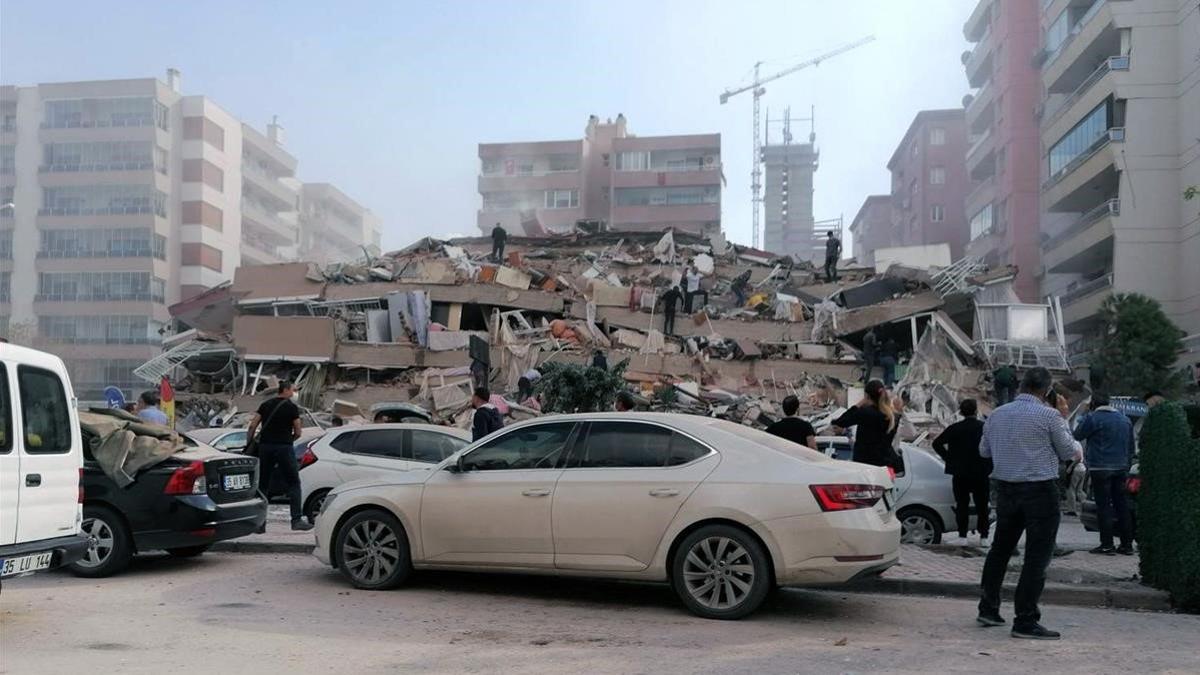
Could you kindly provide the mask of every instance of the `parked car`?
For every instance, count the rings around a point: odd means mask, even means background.
[[[385,589],[404,584],[413,568],[535,573],[670,582],[684,606],[701,617],[732,620],[754,612],[775,585],[834,585],[881,572],[898,561],[900,527],[891,502],[892,481],[886,469],[835,460],[771,435],[723,420],[686,415],[643,413],[598,413],[554,416],[525,421],[498,430],[427,471],[397,472],[342,485],[328,493],[316,522],[317,558],[341,571],[351,584],[362,589]]]
[[[192,557],[202,554],[215,542],[239,537],[255,532],[266,521],[267,503],[258,493],[258,462],[256,458],[225,452],[185,439],[185,448],[159,463],[139,471],[132,484],[121,488],[100,467],[91,451],[92,435],[84,428],[84,462],[82,476],[83,530],[91,540],[85,555],[70,566],[71,572],[84,577],[104,577],[119,573],[127,567],[135,553],[162,549],[176,557]]]
[[[407,402],[379,402],[371,406],[369,410],[371,420],[377,423],[422,423],[427,424],[432,421],[432,416],[429,411],[418,405]]]
[[[1130,471],[1125,483],[1126,501],[1129,507],[1135,538],[1137,531],[1137,518],[1136,497],[1140,490],[1142,483],[1138,470],[1139,465],[1135,464]],[[1087,487],[1087,496],[1082,505],[1079,518],[1086,531],[1091,532],[1098,532],[1098,514],[1093,491],[1089,481]],[[1119,528],[1114,514],[1113,530],[1114,534],[1119,533]]]
[[[223,427],[217,427],[196,429],[186,432],[186,436],[199,444],[204,444],[225,452],[243,452],[247,444],[247,429],[242,429]]]
[[[305,515],[313,522],[328,491],[346,482],[388,475],[395,472],[431,469],[470,443],[471,435],[468,431],[452,427],[409,423],[350,426],[333,429],[310,444],[300,464],[304,472],[302,476],[302,502]]]
[[[211,446],[219,450],[235,453],[243,453],[247,445],[248,430],[224,427],[198,429],[187,432],[185,436],[200,444]],[[301,468],[303,468],[304,456],[307,449],[325,434],[326,430],[316,427],[304,427],[301,432],[301,437],[293,443],[293,452]],[[286,486],[281,473],[276,472],[272,474],[268,493],[274,502],[286,502]]]
[[[80,469],[83,459],[83,448],[71,382],[61,358],[47,353],[0,342],[0,580],[71,564],[87,551],[88,539],[80,531]]]
[[[912,444],[902,444],[898,451],[901,458],[901,467],[895,476],[896,500],[894,504],[902,527],[901,542],[926,545],[940,543],[945,532],[956,530],[955,505],[951,477],[944,473],[945,467],[944,461],[933,452]],[[852,440],[842,436],[819,436],[817,440],[818,449],[827,456],[849,461],[852,456]],[[976,529],[977,517],[972,514],[969,523],[970,529]]]

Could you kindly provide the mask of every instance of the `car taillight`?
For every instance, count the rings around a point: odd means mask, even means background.
[[[164,494],[173,495],[206,494],[207,490],[207,482],[205,474],[205,464],[201,461],[194,461],[175,470],[169,478],[164,488]]]
[[[1142,481],[1140,477],[1129,477],[1126,482],[1126,489],[1129,494],[1138,494]]]
[[[299,469],[302,469],[316,462],[318,459],[311,448],[306,449],[299,461]]]
[[[871,507],[882,498],[885,489],[881,486],[864,484],[825,484],[823,485],[811,485],[810,489],[823,511],[834,511],[847,510]]]
[[[890,479],[895,480],[897,474],[894,468],[888,465],[887,469],[889,476]]]
[[[83,469],[81,467],[78,471],[77,503],[81,504],[84,503]]]

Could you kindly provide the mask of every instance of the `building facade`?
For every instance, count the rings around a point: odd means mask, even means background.
[[[300,223],[301,255],[303,259],[321,263],[355,260],[364,256],[363,246],[379,251],[381,244],[380,221],[372,212],[329,183],[305,183],[301,186],[300,203]]]
[[[1019,269],[1013,288],[1024,302],[1037,302],[1041,280],[1039,183],[1040,139],[1037,118],[1041,87],[1035,56],[1040,40],[1038,22],[1041,0],[979,0],[964,27],[964,36],[976,46],[962,56],[968,84],[976,91],[964,99],[969,146],[966,151],[966,164],[972,184],[966,203],[970,241],[966,253],[992,265],[1013,264]]]
[[[263,134],[244,124],[206,97],[182,95],[179,72],[171,70],[164,82],[153,78],[0,87],[0,291],[0,328],[10,340],[55,352],[67,361],[79,398],[96,401],[105,386],[118,386],[129,394],[149,385],[136,379],[131,370],[158,354],[170,304],[231,279],[238,265],[293,260],[299,251],[299,182],[294,179],[297,160],[282,148],[277,124]]]
[[[797,259],[824,262],[824,244],[819,242],[814,245],[814,217],[813,208],[814,174],[818,167],[819,154],[812,143],[765,145],[761,150],[765,173],[763,201],[764,223],[764,249],[774,254],[793,256]]]
[[[891,177],[892,229],[889,241],[890,246],[908,246],[947,243],[953,260],[964,255],[969,232],[964,205],[970,186],[964,161],[967,145],[965,117],[961,109],[919,111],[887,164]]]
[[[596,116],[589,118],[582,140],[479,144],[478,155],[481,163],[478,187],[482,202],[476,225],[486,234],[498,223],[514,234],[539,234],[572,231],[577,220],[602,220],[615,230],[660,230],[670,227],[693,232],[720,231],[720,200],[722,183],[719,134],[643,137],[629,135],[623,114],[614,121],[600,122]]]
[[[1071,347],[1080,366],[1096,343],[1097,313],[1104,300],[1116,292],[1137,292],[1159,300],[1168,316],[1196,342],[1200,329],[1200,205],[1183,200],[1185,187],[1200,184],[1200,19],[1200,6],[1190,0],[1091,1],[1059,0],[1044,4],[1041,16],[1043,42],[1038,57],[1045,97],[1041,104],[1041,203],[1045,213],[1042,261],[1046,272],[1042,293],[1061,297],[1066,332],[1078,337]]]
[[[894,238],[894,230],[892,220],[892,197],[889,193],[882,195],[871,195],[867,197],[850,225],[854,258],[860,265],[873,266],[875,262],[874,251],[878,249],[902,245],[902,243]]]

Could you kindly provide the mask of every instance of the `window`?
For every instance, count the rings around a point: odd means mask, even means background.
[[[545,208],[550,209],[554,209],[577,208],[579,204],[578,190],[547,190],[545,193]]]
[[[71,451],[72,427],[65,390],[59,377],[50,371],[22,365],[17,367],[26,452],[30,454],[62,454]]]
[[[398,429],[384,429],[358,432],[352,453],[354,454],[380,456],[400,459],[403,455],[403,431]]]
[[[937,185],[941,185],[945,183],[945,167],[931,167],[929,178],[930,184]]]
[[[667,462],[667,466],[676,466],[689,463],[710,454],[709,448],[690,438],[678,433],[673,433]]]
[[[971,240],[976,239],[991,231],[993,223],[993,206],[989,203],[973,216],[970,221],[970,234]]]
[[[498,161],[493,159],[488,160],[482,160],[481,167],[481,175],[497,175],[500,169],[500,165]]]
[[[10,144],[0,145],[0,174],[15,174],[15,146]]]
[[[0,454],[6,454],[11,452],[13,445],[13,440],[11,436],[12,422],[7,375],[7,366],[0,361]]]
[[[413,429],[408,431],[410,438],[409,452],[406,458],[417,462],[430,463],[438,463],[465,447],[467,442],[447,434]]]
[[[940,205],[932,205],[930,211],[930,221],[936,223],[944,221],[945,217],[944,206]]]
[[[135,127],[156,125],[168,130],[168,109],[151,97],[121,97],[117,98],[100,98],[57,100],[45,101],[43,127],[50,128]]]
[[[244,449],[247,444],[247,431],[236,431],[221,438],[214,446],[216,448],[220,450],[237,450]]]
[[[76,397],[85,401],[104,401],[103,389],[108,386],[113,386],[126,391],[139,391],[146,388],[146,382],[133,374],[133,370],[144,363],[144,359],[104,359],[95,357],[83,359],[66,359],[66,365]]]
[[[944,145],[946,140],[945,129],[941,127],[932,127],[929,132],[929,141],[930,145]]]
[[[160,332],[162,324],[145,316],[63,316],[43,315],[38,317],[38,336],[46,342],[68,344],[161,344]]]
[[[152,257],[162,260],[166,259],[166,237],[153,232],[150,228],[124,228],[102,229],[86,228],[82,229],[49,229],[40,231],[40,247],[37,257],[58,258],[128,257]]]
[[[5,231],[0,231],[0,260],[11,260],[13,253],[13,230],[7,230]]]
[[[516,166],[516,175],[533,175],[534,171],[534,165],[532,160],[520,160]]]
[[[576,425],[572,422],[559,422],[526,427],[506,433],[471,452],[462,459],[465,470],[506,470],[555,468]]]
[[[549,172],[571,172],[579,170],[578,157],[568,154],[555,154],[548,157]]]
[[[694,187],[648,188],[617,188],[616,193],[616,205],[621,206],[663,206],[713,204],[719,203],[719,190],[714,186]]]
[[[43,164],[40,170],[47,172],[107,171],[148,170],[156,167],[156,150],[164,154],[161,171],[165,172],[165,151],[149,141],[117,141],[111,142],[67,143],[48,143],[43,146]]]
[[[89,215],[156,214],[166,218],[166,195],[149,185],[89,185],[83,186],[48,187],[43,189],[43,204],[39,215]]]
[[[1052,178],[1063,172],[1077,159],[1088,154],[1107,136],[1109,117],[1109,101],[1105,101],[1090,112],[1058,141],[1050,149],[1048,154],[1049,164],[1049,174]]]
[[[349,432],[340,434],[330,442],[330,446],[339,451],[348,453],[352,451],[354,446],[355,440],[359,432]]]
[[[46,272],[39,274],[39,288],[37,300],[44,301],[101,301],[134,300],[164,302],[165,290],[165,281],[154,277],[148,272]]]
[[[650,169],[650,153],[647,151],[628,151],[617,154],[617,171],[645,171]]]
[[[634,468],[661,467],[666,464],[672,433],[669,429],[653,425],[628,422],[594,422],[590,426],[586,439],[581,448],[573,452],[568,468]]]
[[[914,140],[910,148],[910,155],[915,158],[919,152],[919,144]]]

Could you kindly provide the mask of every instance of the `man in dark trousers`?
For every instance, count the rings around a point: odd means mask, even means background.
[[[980,456],[979,449],[984,423],[977,418],[977,402],[973,399],[965,399],[960,404],[959,410],[963,419],[949,426],[933,442],[933,447],[945,463],[945,473],[952,476],[952,487],[956,505],[955,511],[959,538],[966,544],[971,501],[974,501],[977,520],[976,528],[979,534],[979,545],[986,546],[989,532],[989,476],[992,471],[992,460]]]
[[[662,295],[661,300],[663,307],[664,322],[663,333],[666,335],[674,335],[674,323],[677,306],[682,298],[682,294],[677,286],[672,286]]]
[[[1090,406],[1091,412],[1075,427],[1074,438],[1086,442],[1084,460],[1095,498],[1098,528],[1100,533],[1100,546],[1091,550],[1092,554],[1113,555],[1134,555],[1132,524],[1125,493],[1125,485],[1134,457],[1134,436],[1133,425],[1127,416],[1111,406],[1109,397],[1104,394],[1093,394]],[[1113,528],[1114,518],[1118,524],[1121,548],[1113,548]]]
[[[767,427],[765,432],[813,449],[817,449],[815,428],[809,422],[797,416],[800,402],[796,396],[790,395],[783,399],[782,406],[785,417]]]
[[[890,388],[895,383],[895,373],[899,358],[899,348],[897,343],[893,338],[889,337],[885,342],[879,359],[879,363],[883,370],[883,380],[885,385]]]
[[[268,493],[273,471],[277,469],[282,472],[286,486],[289,502],[292,530],[311,530],[313,525],[303,520],[301,505],[301,486],[297,461],[293,449],[293,443],[301,437],[300,410],[292,401],[294,390],[290,382],[284,379],[278,386],[277,395],[261,404],[252,418],[247,431],[247,438],[253,438],[261,425],[262,433],[258,441],[259,455],[260,484],[265,495],[269,497]]]
[[[827,284],[838,280],[837,271],[837,264],[842,251],[842,243],[831,230],[827,234],[825,260],[825,275]]]
[[[871,328],[866,334],[863,339],[863,346],[862,351],[865,369],[863,380],[864,384],[870,380],[877,361],[878,340],[874,328]]]
[[[742,273],[735,277],[731,283],[731,290],[735,295],[737,302],[737,307],[740,308],[744,307],[748,298],[747,291],[749,287],[749,282],[751,275],[751,270],[747,269]]]
[[[1011,363],[1003,363],[996,368],[992,374],[993,380],[994,394],[997,406],[1003,405],[1012,402],[1016,394],[1016,390],[1018,385],[1018,381],[1015,369]]]
[[[489,389],[482,387],[476,387],[473,392],[471,403],[474,410],[472,421],[472,441],[476,441],[503,427],[503,420],[499,411],[490,401],[491,395]]]
[[[1054,551],[1061,513],[1058,483],[1060,462],[1079,459],[1082,453],[1066,423],[1069,410],[1057,410],[1049,404],[1047,396],[1053,390],[1049,370],[1039,367],[1026,371],[1021,384],[1021,392],[1012,403],[997,408],[986,421],[980,445],[980,456],[992,459],[994,466],[991,476],[995,485],[997,521],[992,545],[983,568],[977,622],[985,626],[1001,626],[1006,622],[1000,615],[1001,589],[1009,562],[1021,536],[1025,536],[1025,552],[1019,581],[1014,595],[1015,615],[1011,634],[1015,638],[1057,640],[1061,634],[1041,626],[1038,604],[1045,583],[1046,571]]]
[[[491,233],[493,243],[492,256],[496,262],[502,263],[507,239],[507,231],[501,226],[500,222],[497,222]]]

